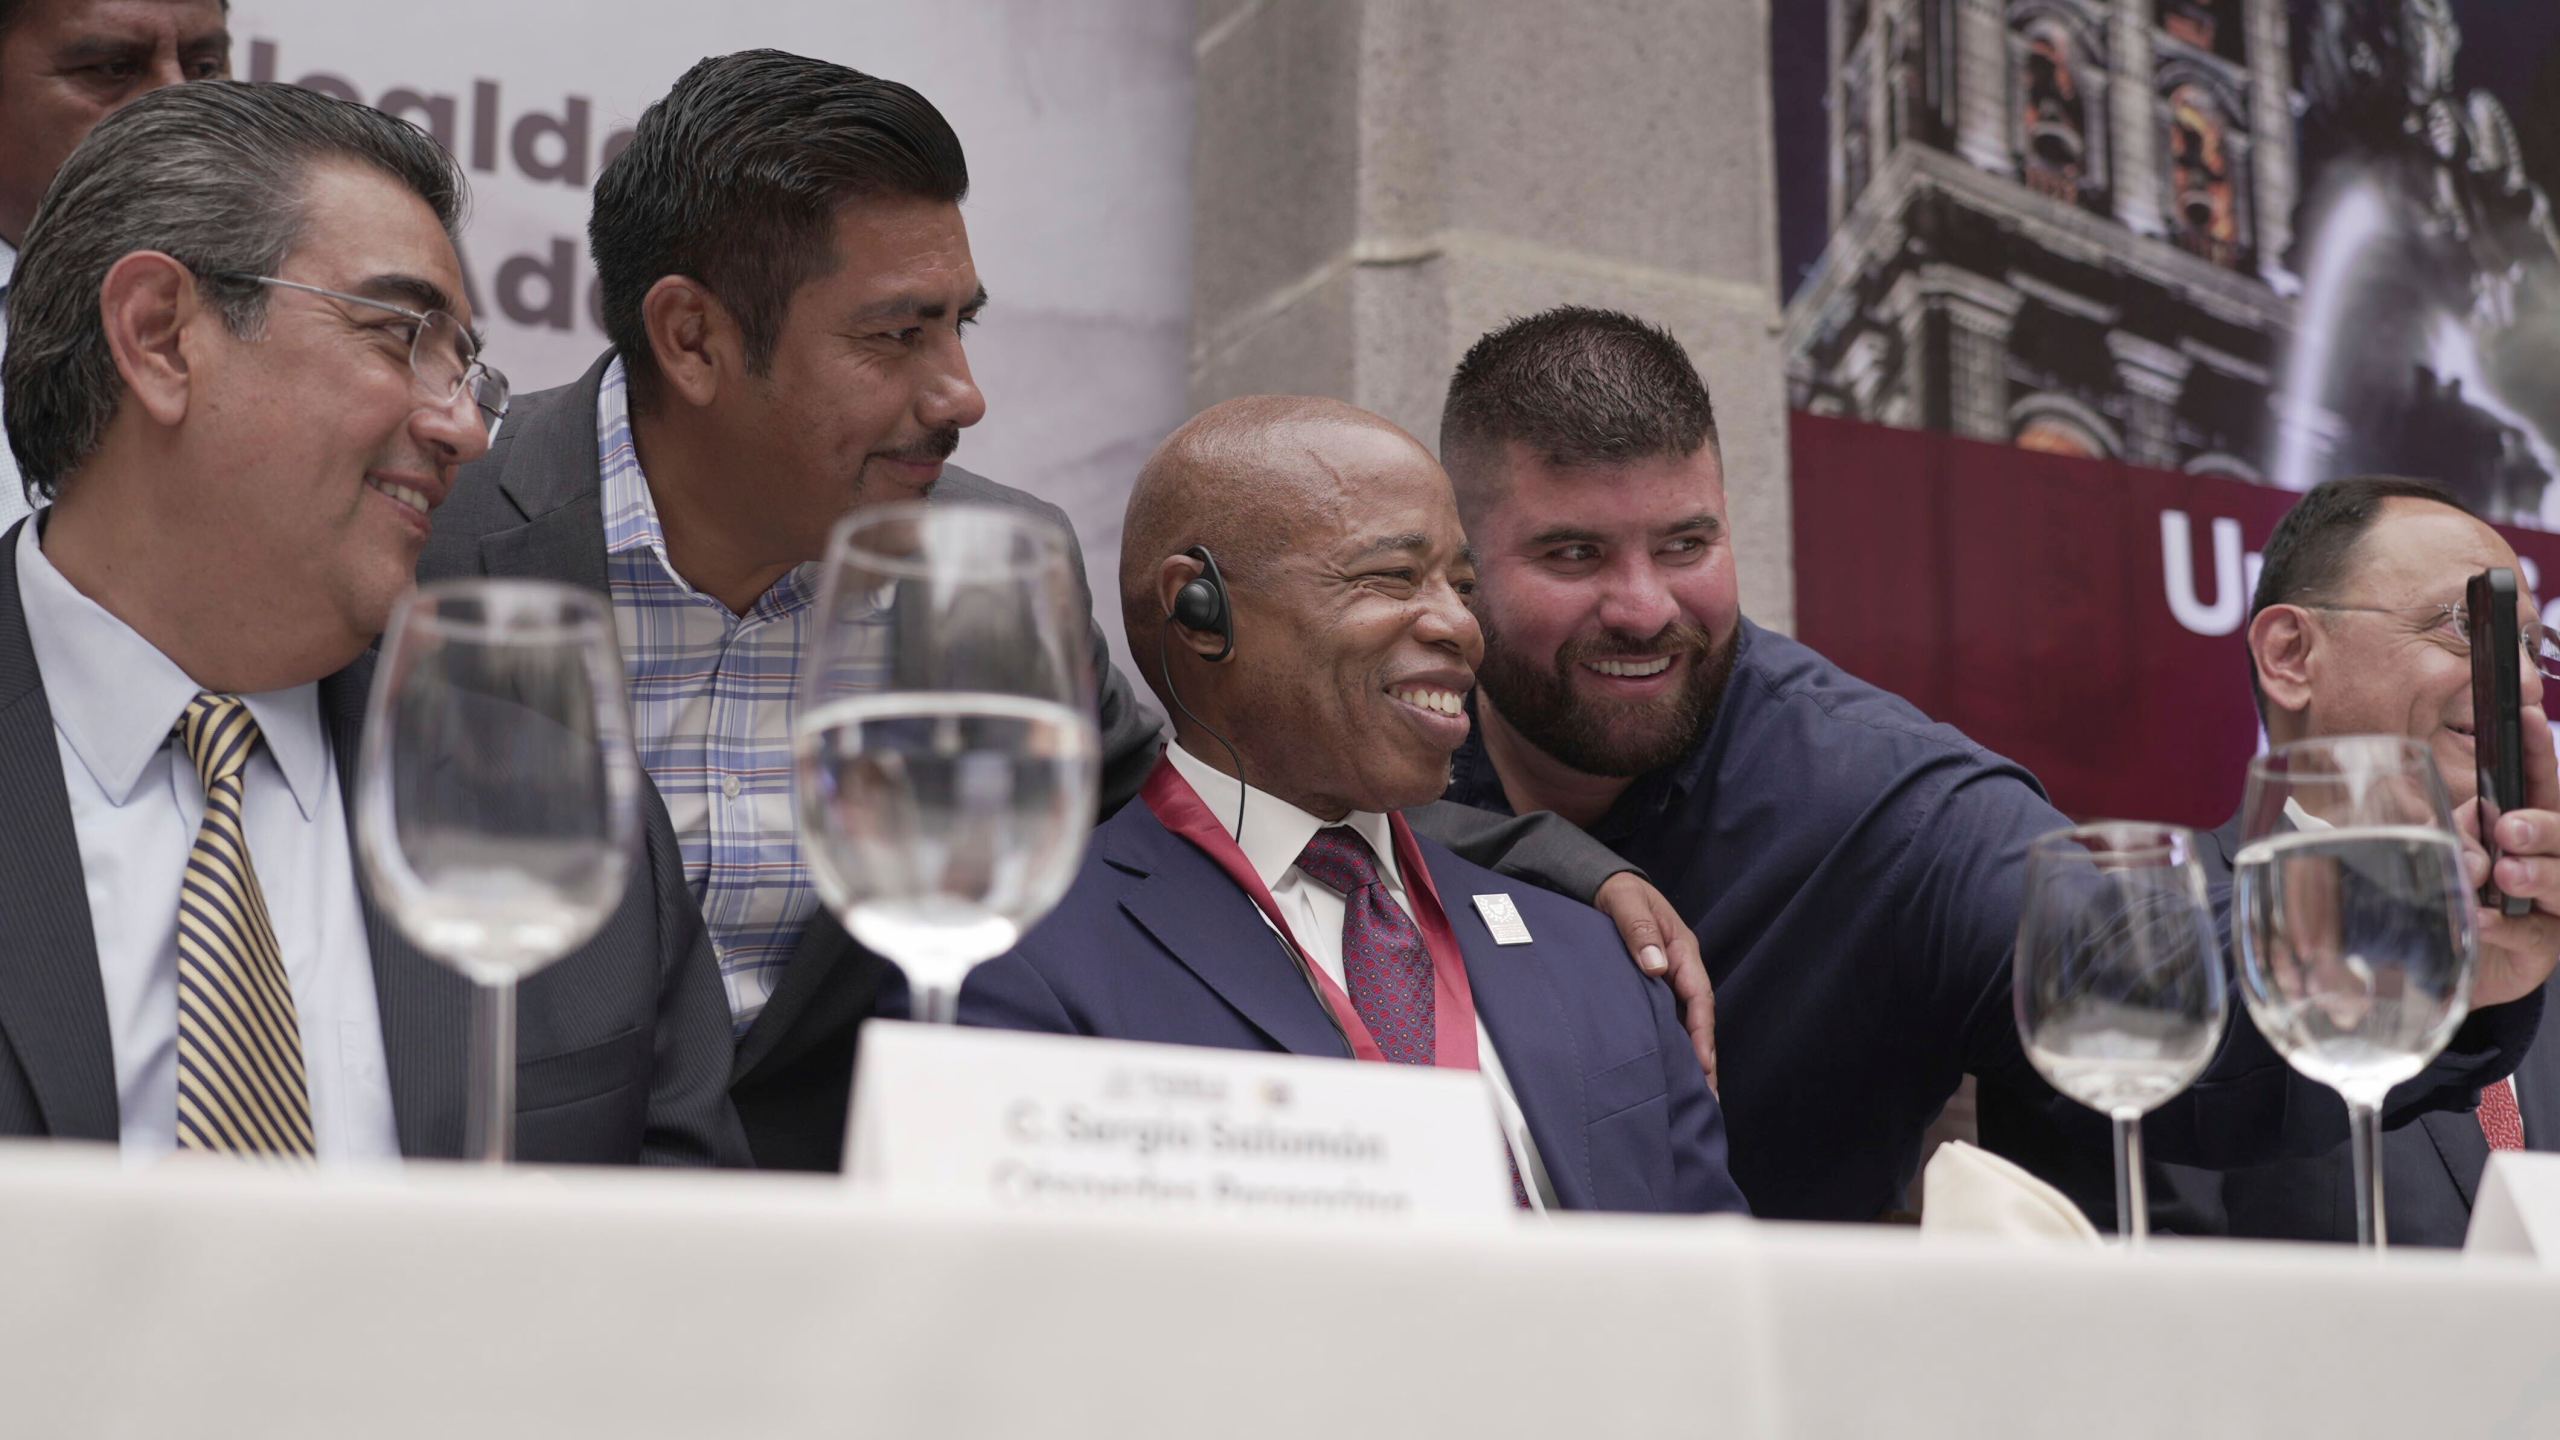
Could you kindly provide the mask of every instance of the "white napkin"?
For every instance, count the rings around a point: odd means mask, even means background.
[[[2085,1215],[2059,1191],[2013,1163],[1961,1140],[1941,1144],[1927,1165],[1923,1177],[1922,1230],[1925,1235],[1992,1236],[2034,1244],[2102,1244],[2102,1236]]]

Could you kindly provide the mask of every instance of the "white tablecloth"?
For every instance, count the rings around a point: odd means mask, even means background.
[[[121,1171],[109,1157],[0,1146],[0,1435],[17,1436],[1089,1436],[2375,1436],[2560,1436],[2560,1282],[2520,1263],[2266,1247],[2166,1245],[2141,1258],[1929,1242],[1907,1231],[1577,1217],[1468,1226],[1061,1221],[917,1213],[807,1178],[600,1174],[489,1176],[438,1166],[367,1178]]]

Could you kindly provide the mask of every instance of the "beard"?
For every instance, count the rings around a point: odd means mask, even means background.
[[[1706,629],[1677,620],[1650,638],[1614,632],[1566,642],[1548,667],[1504,644],[1494,623],[1479,611],[1486,647],[1477,682],[1507,722],[1533,745],[1573,769],[1591,775],[1630,778],[1667,766],[1689,753],[1715,718],[1733,669],[1738,632],[1719,647]],[[1686,681],[1671,693],[1641,701],[1587,699],[1576,694],[1574,676],[1581,665],[1596,660],[1667,655],[1689,657]]]

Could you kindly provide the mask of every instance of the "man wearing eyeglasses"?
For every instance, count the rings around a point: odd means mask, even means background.
[[[369,649],[403,594],[456,468],[484,453],[507,387],[477,356],[454,242],[464,185],[452,158],[409,123],[294,87],[219,82],[163,90],[105,119],[71,156],[27,237],[4,373],[9,442],[47,507],[0,538],[0,941],[0,1133],[114,1141],[131,1155],[193,1150],[293,1161],[354,1162],[461,1153],[470,1001],[465,980],[402,943],[357,888],[347,793],[371,681]],[[594,941],[525,983],[518,1016],[517,1155],[551,1163],[743,1163],[745,1140],[724,1092],[731,1047],[716,977],[662,808],[649,805],[645,861]]]
[[[2429,747],[2465,831],[2476,840],[2476,775],[2466,585],[2483,568],[2520,568],[2512,547],[2447,491],[2422,480],[2364,476],[2329,482],[2309,492],[2279,524],[2266,548],[2247,633],[2254,687],[2270,746],[2313,737],[2370,734],[2407,736]],[[2478,1107],[2431,1110],[2383,1133],[2387,1239],[2392,1244],[2460,1246],[2488,1156],[2496,1149],[2560,1150],[2560,1048],[2546,1024],[2511,1076],[2480,1089]],[[2505,892],[2534,899],[2534,912],[2519,919],[2481,910],[2478,996],[2508,993],[2514,975],[2548,975],[2560,943],[2560,781],[2542,702],[2547,678],[2560,670],[2529,594],[2519,598],[2526,807],[2500,818],[2497,881]],[[2245,1237],[2353,1242],[2357,1220],[2351,1156],[2343,1144],[2327,1154],[2218,1173],[2163,1166],[2152,1187],[2154,1223],[2164,1229]],[[2217,905],[2227,912],[2241,820],[2236,816],[2201,847]],[[2104,1151],[2088,1146],[2074,1187],[2098,1205],[2106,1188]],[[2344,1137],[2344,1103],[2324,1093],[2314,1098]],[[2486,854],[2473,844],[2467,856],[2473,884],[2484,878]],[[1986,1138],[2007,1119],[1986,1108]]]
[[[184,81],[229,77],[231,38],[225,25],[229,0],[0,0],[0,346],[5,346],[12,272],[36,210],[64,159],[101,118],[142,95]],[[0,442],[0,526],[27,514],[29,504],[8,446]]]

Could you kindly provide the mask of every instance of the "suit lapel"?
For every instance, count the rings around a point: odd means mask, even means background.
[[[463,1083],[468,1063],[470,989],[464,979],[410,946],[377,904],[368,884],[357,887],[370,948],[380,1023],[401,1152],[410,1158],[459,1156],[462,1147]],[[374,657],[370,652],[320,684],[320,702],[342,790],[352,846],[358,806],[356,775]]]
[[[1250,898],[1202,852],[1170,832],[1143,805],[1131,805],[1097,834],[1106,860],[1139,876],[1121,902],[1122,908],[1200,980],[1282,1050],[1295,1054],[1348,1057],[1351,1052],[1283,942],[1269,930]]]
[[[614,356],[609,350],[555,403],[534,416],[513,443],[497,484],[527,524],[486,534],[480,544],[484,574],[558,579],[598,591],[609,589],[601,509],[601,470],[595,413],[604,373]]]
[[[1529,946],[1497,946],[1471,904],[1444,889],[1441,896],[1466,961],[1467,973],[1479,1015],[1500,1056],[1503,1073],[1526,1120],[1560,1204],[1568,1208],[1591,1208],[1597,1201],[1592,1193],[1585,1066],[1547,944],[1533,939]],[[1441,859],[1426,843],[1426,860]]]
[[[10,836],[0,847],[0,1029],[28,1079],[49,1135],[116,1142],[121,1131],[112,1042],[80,854],[49,706],[30,644],[19,598],[15,560],[22,521],[0,540],[0,803],[10,818]]]
[[[2477,1190],[2487,1164],[2488,1144],[2475,1111],[2432,1111],[2421,1114],[2417,1122],[2426,1134],[2466,1209],[2475,1203]]]
[[[748,1078],[775,1053],[830,977],[844,967],[868,962],[885,973],[888,964],[860,950],[831,911],[822,904],[803,925],[782,975],[739,1044],[732,1075],[740,1082]]]

